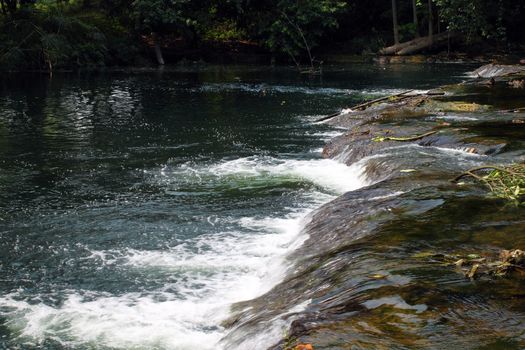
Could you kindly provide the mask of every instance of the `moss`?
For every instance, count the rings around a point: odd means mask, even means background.
[[[490,110],[490,106],[476,103],[460,101],[456,101],[446,102],[434,100],[429,100],[425,102],[425,107],[430,110],[434,111],[451,112],[481,112]]]

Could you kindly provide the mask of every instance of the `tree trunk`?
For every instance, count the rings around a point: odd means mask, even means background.
[[[157,61],[159,65],[163,66],[165,63],[162,53],[161,46],[160,47],[158,36],[157,37],[156,33],[152,33],[152,37],[154,42],[154,49]]]
[[[412,0],[413,18],[413,20],[415,28],[415,34],[416,38],[418,38],[420,37],[418,27],[417,9],[416,4],[416,0]]]
[[[428,37],[423,37],[422,39],[411,45],[409,45],[400,50],[396,52],[396,55],[398,55],[402,56],[412,54],[416,52],[420,51],[431,46],[432,42],[430,38]]]
[[[433,38],[433,17],[432,4],[432,0],[428,0],[428,9],[429,13],[428,24],[429,25],[428,32],[428,37],[430,41],[431,45],[432,44]]]
[[[440,34],[441,32],[440,20],[440,16],[439,7],[436,7],[435,13],[436,11],[436,16],[435,20],[437,24],[437,33]]]
[[[393,24],[394,38],[394,42],[395,44],[399,44],[399,33],[397,15],[397,7],[396,0],[392,0],[392,10]]]

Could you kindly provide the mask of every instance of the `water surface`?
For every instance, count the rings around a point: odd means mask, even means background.
[[[348,167],[333,160],[321,159],[320,150],[327,139],[341,132],[313,122],[318,118],[367,99],[399,92],[409,88],[425,89],[460,80],[467,67],[456,65],[376,66],[328,67],[321,78],[305,78],[288,68],[252,67],[207,67],[167,69],[162,72],[129,72],[98,74],[62,74],[49,78],[37,75],[10,75],[0,79],[0,349],[217,349],[217,342],[227,334],[221,323],[229,316],[231,304],[261,295],[282,280],[290,263],[286,257],[307,238],[301,231],[309,212],[341,194],[369,183],[357,167]],[[268,345],[279,339],[265,339]]]

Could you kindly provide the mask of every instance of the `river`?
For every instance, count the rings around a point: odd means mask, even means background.
[[[313,210],[344,193],[370,184],[359,165],[349,166],[320,156],[324,143],[342,131],[314,122],[319,118],[362,101],[411,89],[424,89],[459,81],[470,67],[462,65],[358,65],[327,67],[322,77],[306,78],[287,68],[240,66],[173,67],[162,71],[136,71],[101,73],[57,74],[51,79],[43,75],[8,75],[0,78],[0,349],[220,349],[229,332],[222,323],[229,318],[231,305],[261,296],[286,277],[293,262],[291,255],[308,237],[302,229]],[[279,341],[288,324],[268,322],[265,334],[242,343],[242,349],[267,347]],[[302,308],[301,302],[282,313],[294,312]]]

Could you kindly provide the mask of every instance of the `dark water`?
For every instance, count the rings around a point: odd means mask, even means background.
[[[230,67],[185,68],[155,72],[56,75],[53,79],[36,75],[9,75],[0,79],[0,349],[212,349],[227,332],[220,323],[229,316],[230,304],[259,296],[284,278],[289,262],[285,258],[307,239],[301,230],[303,219],[313,209],[343,193],[367,184],[359,169],[320,158],[320,147],[339,131],[313,123],[315,119],[367,99],[415,88],[423,89],[460,80],[468,67],[457,65],[388,66],[358,65],[329,68],[321,78],[307,79],[286,68]],[[279,339],[263,339],[268,345]]]

